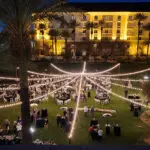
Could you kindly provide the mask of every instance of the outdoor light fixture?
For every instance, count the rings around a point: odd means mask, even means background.
[[[29,129],[31,134],[35,133],[35,128],[34,127],[30,127],[30,129]]]
[[[149,80],[149,76],[145,75],[144,78],[144,80]]]

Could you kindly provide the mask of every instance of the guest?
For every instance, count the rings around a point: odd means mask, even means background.
[[[16,127],[17,131],[17,136],[20,137],[21,137],[22,125],[19,123],[18,122]]]
[[[134,106],[132,102],[130,105],[130,111],[133,112],[134,110]]]
[[[125,94],[125,98],[129,97],[128,96],[128,91],[129,90],[125,89],[124,94]]]
[[[67,115],[67,111],[65,110],[64,109],[63,115],[66,116]]]
[[[91,133],[94,129],[94,125],[93,125],[89,127],[88,132]]]
[[[91,94],[89,90],[88,92],[88,98],[92,97],[91,96]]]
[[[103,130],[100,128],[99,127],[97,132],[98,134],[98,139],[101,140],[103,136]]]
[[[16,136],[17,132],[17,130],[16,125],[17,127],[17,122],[15,120],[13,123],[13,132]]]
[[[21,123],[22,121],[20,116],[18,116],[17,123]]]
[[[61,123],[61,118],[60,114],[57,114],[56,120],[57,124],[58,127]]]
[[[47,128],[48,128],[48,119],[46,117],[44,127]]]
[[[88,107],[86,106],[84,106],[84,116],[87,117],[88,115]]]
[[[65,117],[63,115],[61,118],[61,128],[65,128],[66,124]]]
[[[95,112],[93,105],[91,108],[91,116],[93,119],[94,115],[94,110]]]

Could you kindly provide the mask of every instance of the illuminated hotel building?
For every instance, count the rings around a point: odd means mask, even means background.
[[[130,43],[129,54],[131,55],[135,55],[136,53],[138,30],[137,22],[134,18],[135,14],[137,14],[137,12],[99,12],[93,12],[89,11],[91,12],[86,12],[82,13],[78,12],[68,14],[65,14],[65,18],[69,23],[72,19],[76,19],[79,24],[80,24],[76,29],[76,42],[80,42],[84,41],[88,39],[95,41],[99,41],[102,39],[118,40],[122,40],[129,41]],[[55,28],[61,30],[60,23],[61,22],[53,21],[48,21],[45,17],[45,21],[39,20],[34,23],[35,27],[36,32],[37,30],[36,40],[39,44],[39,45],[42,50],[42,35],[40,32],[39,26],[42,22],[43,23],[47,26],[44,32],[44,37],[45,43],[47,43],[48,47],[51,47],[52,43],[51,39],[48,33],[50,29]],[[93,31],[93,36],[91,37],[90,31],[85,30],[85,25],[87,21],[93,22],[98,24],[100,20],[104,20],[105,22],[102,33],[101,35],[100,31],[101,33],[100,27],[94,28]],[[65,47],[64,38],[59,36],[57,45],[58,49],[58,54],[62,54],[61,53]],[[144,40],[148,39],[148,32],[143,30],[142,34],[140,35],[141,39],[139,43],[143,43]],[[150,21],[150,12],[143,12],[144,15],[148,18],[142,22],[143,25],[149,23]],[[140,44],[140,47],[142,47],[142,54],[146,54],[147,49],[145,45]],[[68,41],[73,42],[72,38],[70,37]],[[71,29],[66,28],[66,29],[71,31]]]

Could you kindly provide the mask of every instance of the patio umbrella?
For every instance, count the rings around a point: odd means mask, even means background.
[[[111,115],[113,114],[107,113],[106,113],[102,115],[104,118],[107,118],[107,124],[108,122],[108,118],[113,116]]]

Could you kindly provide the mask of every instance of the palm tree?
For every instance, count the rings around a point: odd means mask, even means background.
[[[145,25],[144,24],[143,29],[148,32],[148,40],[144,41],[144,45],[147,45],[147,63],[148,61],[149,52],[150,42],[150,23],[149,23]]]
[[[85,25],[86,31],[87,29],[90,33],[91,40],[92,38],[93,40],[93,35],[94,31],[93,33],[94,28],[97,28],[97,24],[93,22],[88,21],[88,23],[87,21]]]
[[[60,33],[59,33],[58,29],[52,29],[49,31],[49,35],[52,37],[52,42],[53,44],[52,45],[55,45],[55,55],[57,55],[57,38],[58,38],[58,36],[60,36]],[[54,41],[54,43],[53,42]],[[54,44],[55,43],[55,44]]]
[[[138,30],[137,43],[137,50],[136,57],[138,57],[139,53],[139,46],[140,42],[139,44],[140,40],[140,37],[142,30],[141,31],[142,27],[141,24],[142,26],[142,21],[146,20],[147,19],[147,15],[146,17],[143,13],[137,13],[134,17],[134,18],[137,22]]]
[[[29,96],[28,79],[28,75],[27,71],[28,69],[28,65],[31,48],[29,33],[30,25],[32,20],[32,16],[33,12],[36,12],[39,7],[40,5],[41,7],[42,0],[0,0],[0,20],[1,20],[6,24],[5,31],[8,35],[9,45],[13,56],[18,60],[20,69],[20,97],[22,102],[21,107],[22,128],[22,143],[25,144],[31,144],[32,142],[31,133],[30,135],[29,129],[31,124],[30,123],[30,107]],[[57,3],[56,7],[52,7],[52,2],[50,7],[53,11],[57,8],[60,7],[62,3],[61,2],[59,6]],[[46,14],[47,10],[45,10]]]
[[[44,51],[44,40],[45,42],[44,35],[44,31],[46,28],[45,24],[41,23],[42,24],[39,24],[40,33],[42,34],[43,46],[43,53]]]
[[[105,21],[104,20],[100,20],[99,22],[100,32],[100,37],[102,41],[102,36],[103,30],[105,23]]]
[[[70,52],[69,50],[68,52],[68,39],[70,36],[70,32],[69,34],[68,30],[62,30],[61,35],[65,40],[65,56],[69,56]]]
[[[75,47],[76,39],[76,28],[81,24],[78,23],[76,19],[75,19],[71,20],[71,22],[69,24],[69,26],[72,30],[73,37],[74,45]]]
[[[52,54],[56,53],[54,51],[54,37],[53,30],[50,29],[48,33],[48,35],[49,35],[52,42]]]

